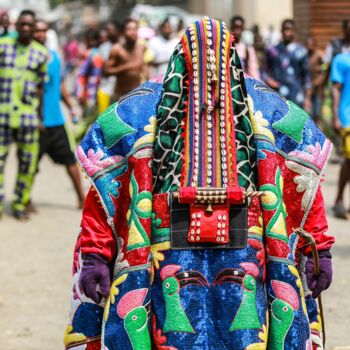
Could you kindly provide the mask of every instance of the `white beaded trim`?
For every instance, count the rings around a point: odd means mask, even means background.
[[[194,166],[192,180],[191,184],[192,188],[196,186],[198,180],[199,162],[199,131],[200,121],[199,114],[200,116],[199,97],[199,86],[197,56],[197,50],[198,50],[195,39],[194,32],[194,25],[192,24],[189,28],[191,42],[193,69],[193,77],[194,77],[193,81],[195,94],[194,106]]]
[[[212,158],[213,154],[212,149],[212,113],[214,109],[212,105],[212,82],[217,81],[217,76],[215,51],[211,47],[213,43],[212,39],[213,35],[211,31],[211,25],[209,17],[205,17],[205,25],[207,32],[207,74],[208,84],[206,100],[207,100],[206,120],[207,124],[207,160],[206,183],[209,188],[212,183]],[[221,75],[219,106],[220,122],[220,147],[223,187],[227,187],[228,183],[227,170],[228,166],[227,162],[226,139],[226,93],[227,89],[226,70],[226,31],[226,27],[223,23],[222,28],[224,32],[222,36],[223,39],[221,52],[222,54],[222,64],[219,70]],[[197,58],[197,52],[198,48],[195,39],[194,31],[195,31],[194,25],[189,25],[192,54],[193,81],[194,97],[194,104],[195,108],[194,115],[194,166],[191,186],[195,187],[198,182],[199,162],[199,138],[200,116],[201,110],[199,92],[199,76]]]
[[[226,70],[226,56],[225,58],[226,50],[225,51],[226,43],[226,28],[224,24],[222,29],[223,29],[222,52],[221,78],[220,89],[220,138],[221,160],[222,175],[223,183],[223,187],[227,187],[228,183],[227,170],[228,166],[226,154],[227,154],[226,147],[227,146],[226,141],[226,93],[227,89]]]
[[[207,17],[205,17],[207,32],[207,36],[208,38],[206,43],[207,47],[207,77],[208,81],[207,90],[207,105],[208,103],[207,112],[207,150],[208,148],[207,157],[207,175],[206,184],[209,188],[212,184],[212,158],[213,154],[212,149],[212,114],[213,110],[212,101],[212,93],[211,95],[212,88],[211,83],[216,80],[216,59],[214,50],[211,49],[212,43],[212,36],[210,19]]]

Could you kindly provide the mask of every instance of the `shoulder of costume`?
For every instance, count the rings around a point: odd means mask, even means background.
[[[250,108],[252,121],[255,126],[255,134],[261,135],[267,132],[273,137],[277,150],[283,154],[287,155],[293,152],[303,152],[311,151],[315,147],[326,147],[328,152],[330,151],[331,143],[317,126],[309,115],[300,107],[291,101],[287,100],[278,93],[259,81],[249,77],[245,78],[248,95],[248,103]]]
[[[284,160],[282,165],[284,174],[290,173],[294,183],[298,186],[298,193],[303,196],[301,205],[305,214],[302,222],[305,221],[311,207],[320,184],[323,173],[332,149],[332,144],[325,136],[305,111],[294,103],[285,99],[275,91],[253,78],[248,77],[245,79],[248,95],[248,105],[259,159],[272,159],[276,157]]]
[[[147,81],[131,92],[124,96],[117,102],[111,105],[105,112],[100,115],[76,150],[76,157],[81,167],[93,184],[96,185],[96,180],[113,168],[126,164],[129,157],[140,151],[153,147],[155,135],[157,109],[161,94],[162,84],[158,82]]]

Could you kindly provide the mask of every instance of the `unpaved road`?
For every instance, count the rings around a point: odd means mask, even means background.
[[[54,350],[63,348],[63,335],[69,310],[70,287],[72,252],[80,221],[80,212],[75,209],[76,199],[64,168],[52,164],[49,159],[44,159],[35,186],[33,197],[40,213],[33,216],[29,223],[19,223],[8,215],[4,215],[0,224],[0,350]],[[330,231],[336,235],[337,242],[333,250],[335,273],[335,280],[330,290],[323,295],[327,321],[327,349],[349,349],[350,337],[350,299],[349,295],[350,281],[350,222],[336,220],[332,217],[330,208],[335,195],[338,166],[330,165],[327,172],[327,182],[323,185],[329,215]],[[8,207],[14,182],[15,166],[15,158],[12,150],[6,170],[6,190]]]

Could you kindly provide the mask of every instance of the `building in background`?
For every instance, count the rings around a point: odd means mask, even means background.
[[[294,15],[296,23],[300,33],[300,37],[303,42],[310,35],[315,38],[319,47],[324,48],[330,39],[342,36],[342,31],[341,24],[344,19],[350,19],[350,0],[294,0]]]

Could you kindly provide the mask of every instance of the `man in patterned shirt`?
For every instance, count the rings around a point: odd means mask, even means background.
[[[24,10],[20,14],[16,24],[18,38],[5,37],[0,39],[0,216],[3,210],[4,192],[4,168],[5,162],[11,142],[16,142],[19,167],[15,190],[15,196],[12,208],[15,217],[20,220],[28,219],[26,208],[29,198],[38,155],[38,144],[39,128],[41,124],[40,110],[41,98],[41,90],[46,74],[47,49],[33,39],[35,20],[35,13],[29,10]]]
[[[307,49],[296,41],[296,30],[294,20],[287,19],[282,22],[281,33],[282,31],[282,41],[277,45],[270,48],[266,51],[265,70],[265,82],[273,89],[279,92],[282,96],[303,108],[308,112],[311,112],[311,102],[312,84],[310,71],[308,61],[308,53]]]

